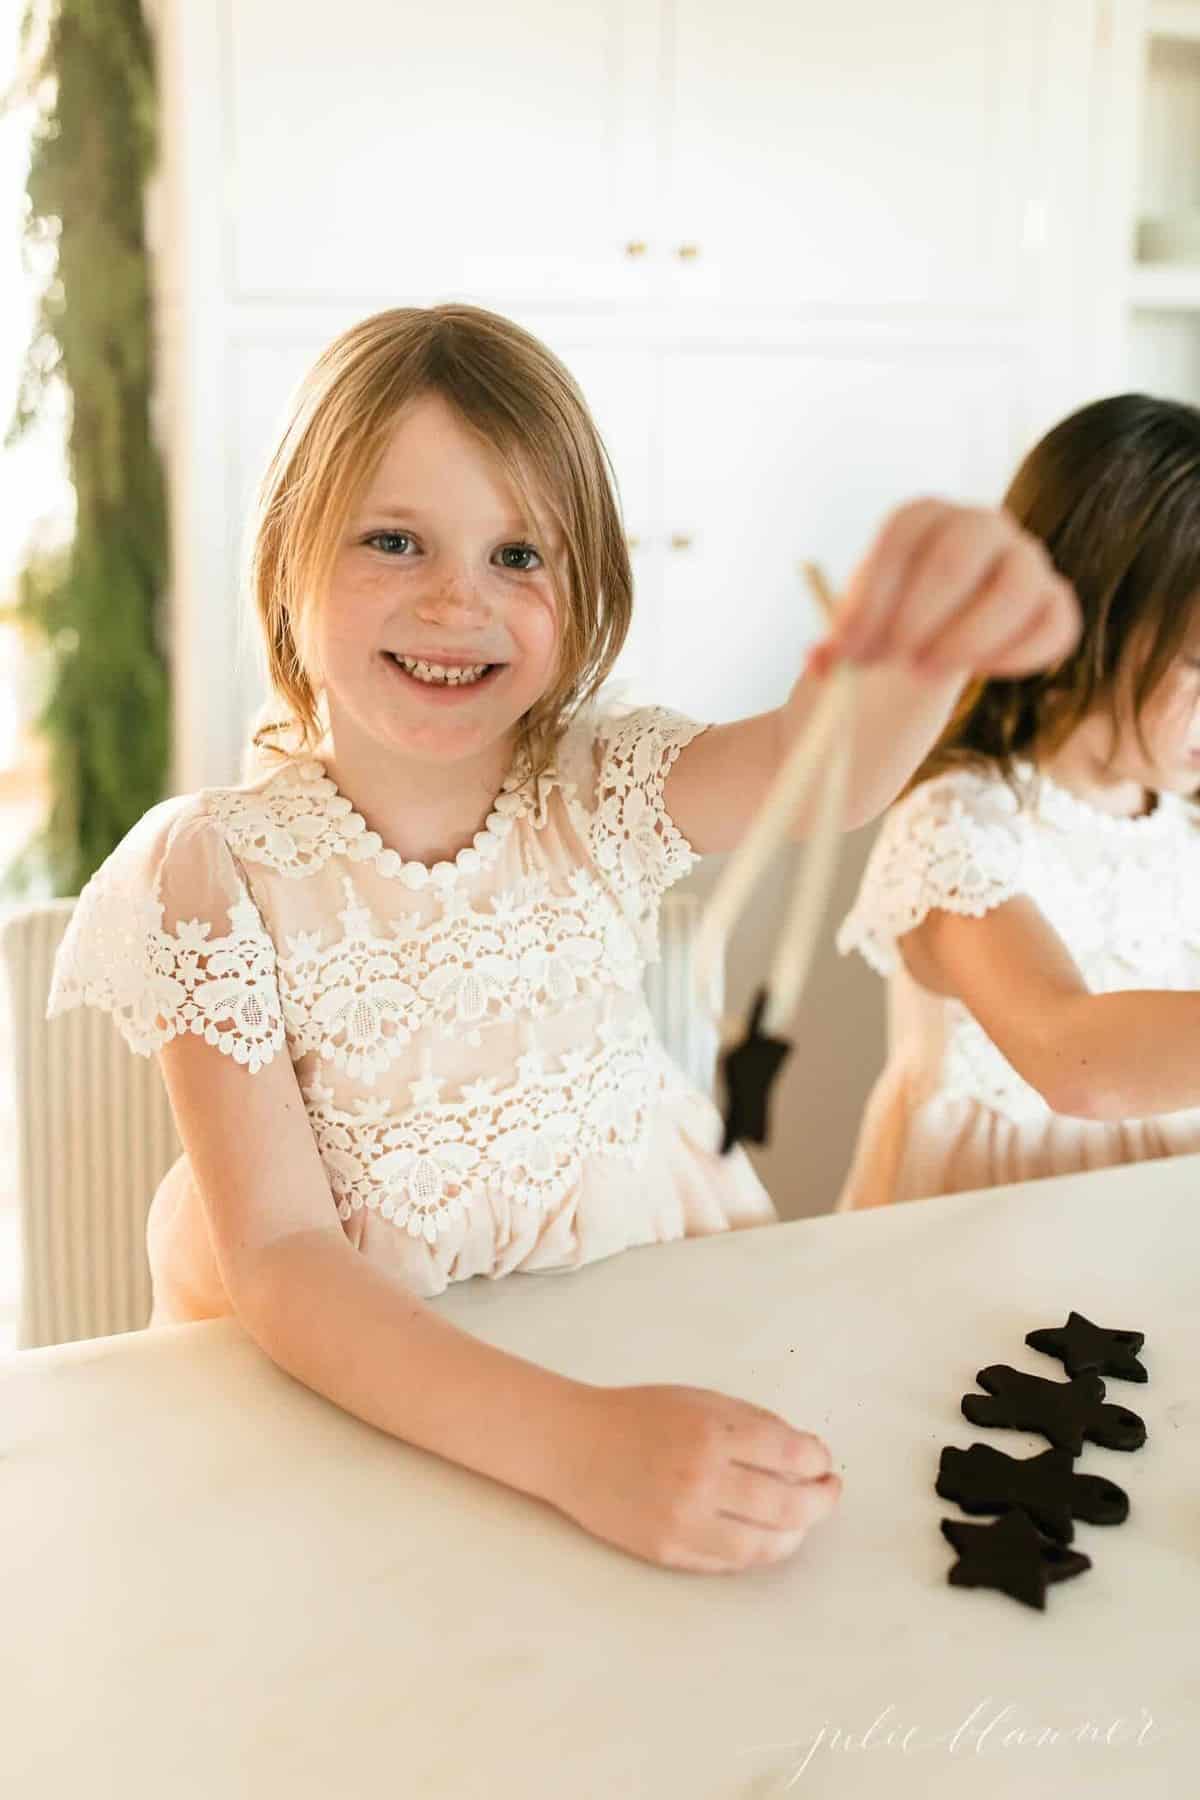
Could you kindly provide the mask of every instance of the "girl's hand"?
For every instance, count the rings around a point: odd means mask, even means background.
[[[563,1459],[562,1477],[548,1498],[595,1536],[662,1567],[725,1573],[785,1559],[795,1552],[810,1528],[831,1513],[843,1489],[825,1444],[764,1409],[708,1390],[666,1385],[585,1389]]]
[[[819,675],[843,658],[859,663],[898,662],[931,680],[955,674],[1019,677],[1057,663],[1073,649],[1080,631],[1080,612],[1073,588],[1056,573],[1046,548],[1005,512],[959,506],[936,500],[919,500],[901,508],[889,518],[850,581],[828,637],[814,652],[810,664]]]

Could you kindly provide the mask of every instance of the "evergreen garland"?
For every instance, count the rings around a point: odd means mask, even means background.
[[[36,728],[48,741],[51,803],[45,827],[4,877],[9,892],[47,885],[57,894],[75,894],[139,817],[163,795],[169,749],[169,692],[163,628],[167,561],[164,480],[151,429],[153,342],[150,276],[144,229],[144,192],[154,162],[156,105],[153,51],[140,0],[31,0],[22,32],[23,73],[11,99],[33,99],[37,109],[28,186],[26,238],[31,267],[56,248],[39,302],[8,440],[13,444],[39,415],[55,382],[61,380],[69,397],[67,460],[77,504],[74,537],[66,551],[32,553],[20,578],[15,616],[44,636],[50,648],[49,688]]]

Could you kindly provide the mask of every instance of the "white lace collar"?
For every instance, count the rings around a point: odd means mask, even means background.
[[[1176,794],[1160,792],[1152,812],[1131,816],[1122,816],[1109,813],[1063,786],[1030,760],[1014,760],[1014,773],[1029,790],[1034,810],[1041,819],[1069,831],[1084,829],[1112,836],[1145,838],[1157,836],[1178,826],[1184,817],[1185,802]]]
[[[305,876],[321,870],[334,855],[372,865],[378,873],[416,891],[431,886],[443,892],[496,861],[518,818],[528,817],[537,828],[545,823],[548,798],[559,777],[552,770],[531,783],[523,766],[515,765],[505,780],[482,829],[454,858],[430,864],[404,859],[372,830],[326,772],[325,764],[316,757],[292,760],[257,788],[218,791],[211,799],[212,809],[224,826],[231,850],[248,860],[264,863],[282,874]]]

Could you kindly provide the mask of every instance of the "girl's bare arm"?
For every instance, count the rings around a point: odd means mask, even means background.
[[[936,909],[899,943],[907,968],[924,987],[962,1001],[1019,1074],[1041,1093],[1055,1113],[1099,1120],[1147,1117],[1200,1105],[1200,992],[1136,989],[1100,994],[1091,992],[1064,943],[1031,899],[1017,896],[978,919]]]
[[[284,1054],[253,1075],[196,1038],[183,1037],[163,1048],[161,1060],[175,1116],[207,1213],[220,1275],[240,1322],[278,1366],[356,1416],[395,1436],[556,1506],[596,1535],[649,1560],[692,1569],[734,1569],[787,1556],[839,1497],[840,1481],[820,1440],[743,1401],[684,1387],[598,1387],[571,1379],[472,1338],[355,1250],[344,1235],[290,1061]]]

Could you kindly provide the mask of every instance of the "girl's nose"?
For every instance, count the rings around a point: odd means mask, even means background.
[[[444,575],[417,605],[418,615],[432,620],[454,615],[483,618],[488,614],[488,603],[469,575],[464,571]]]

